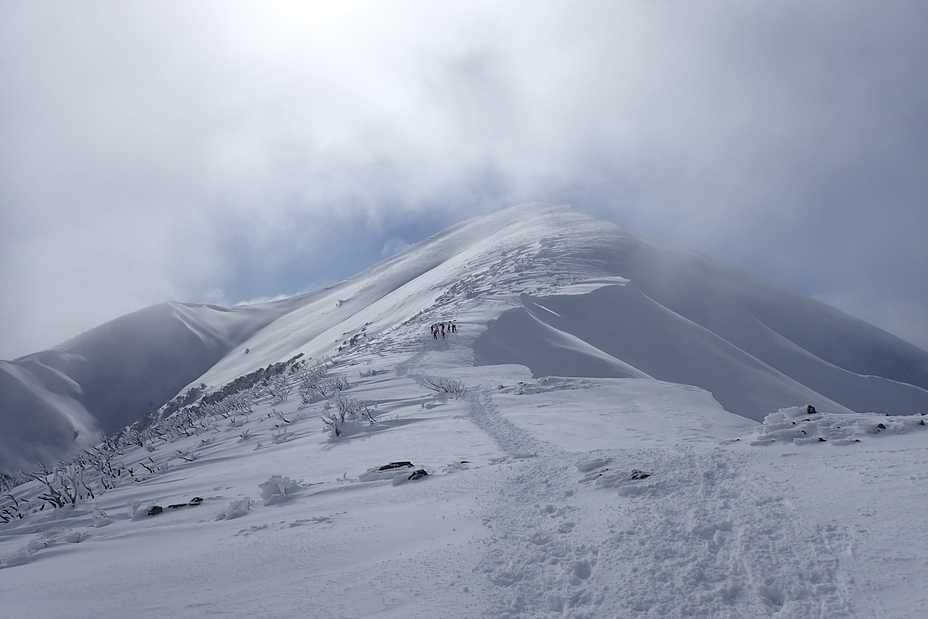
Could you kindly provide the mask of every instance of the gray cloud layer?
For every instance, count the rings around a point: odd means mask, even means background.
[[[928,207],[928,6],[920,2],[745,2],[505,3],[305,3],[280,1],[271,3],[3,3],[0,7],[0,324],[0,358],[10,358],[46,347],[123,313],[166,299],[228,303],[306,290],[347,276],[403,246],[465,218],[526,201],[571,202],[578,210],[701,251],[848,311],[928,348]]]

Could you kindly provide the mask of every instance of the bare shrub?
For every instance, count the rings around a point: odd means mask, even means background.
[[[348,396],[339,395],[334,398],[334,410],[331,404],[327,403],[323,410],[322,419],[325,429],[329,431],[333,439],[362,426],[372,424],[376,421],[373,415],[373,410],[367,402],[360,401]]]
[[[458,380],[438,377],[423,376],[419,379],[418,383],[422,386],[432,391],[437,395],[442,395],[456,399],[464,399],[466,395],[466,387],[464,383]]]

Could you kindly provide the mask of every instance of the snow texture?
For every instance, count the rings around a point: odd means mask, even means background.
[[[133,617],[387,617],[424,618],[763,617],[928,617],[928,538],[918,518],[928,501],[928,433],[924,424],[925,353],[812,301],[778,290],[707,259],[577,215],[570,208],[526,205],[453,227],[329,289],[242,311],[244,331],[205,319],[197,333],[222,333],[221,358],[165,398],[204,382],[212,393],[239,385],[233,402],[177,409],[150,427],[124,434],[110,460],[95,455],[98,468],[69,465],[11,489],[0,502],[0,593],[4,616]],[[333,437],[320,419],[339,396],[364,403],[372,417],[347,434]],[[345,389],[289,399],[317,362]],[[92,413],[49,400],[51,408],[99,429]],[[303,352],[304,356],[254,383],[239,378]],[[76,403],[77,386],[48,379],[30,393],[70,393]],[[428,327],[452,320],[458,332],[434,339]],[[19,381],[33,380],[19,359],[3,368]],[[76,500],[55,509],[45,484]],[[156,371],[135,382],[160,382]]]

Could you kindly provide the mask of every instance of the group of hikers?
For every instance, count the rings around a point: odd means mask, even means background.
[[[438,323],[432,324],[430,328],[433,339],[439,339],[439,334],[442,339],[446,339],[446,334],[457,334],[457,327],[454,322],[442,323]]]

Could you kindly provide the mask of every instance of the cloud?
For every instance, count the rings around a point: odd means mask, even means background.
[[[928,149],[927,10],[920,2],[877,7],[865,2],[699,3],[469,3],[465,5],[279,2],[245,3],[80,4],[48,10],[34,3],[9,2],[0,7],[0,316],[0,357],[11,357],[48,346],[125,312],[165,299],[215,301],[217,288],[227,303],[299,292],[352,274],[381,258],[393,239],[419,240],[457,221],[525,201],[571,202],[578,210],[712,255],[801,292],[826,298],[858,316],[869,298],[882,298],[917,311],[866,314],[868,318],[909,337],[925,330],[928,287],[924,280]]]
[[[403,239],[398,237],[394,237],[389,239],[385,242],[380,254],[382,258],[387,258],[399,253],[410,247],[412,245]]]

